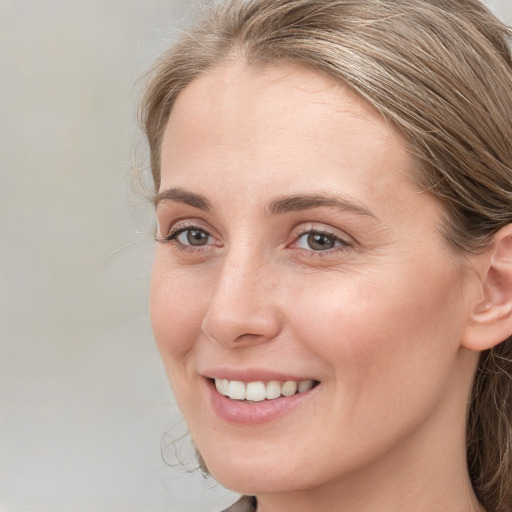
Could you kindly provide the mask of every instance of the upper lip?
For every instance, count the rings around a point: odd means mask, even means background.
[[[274,380],[279,381],[291,381],[318,380],[306,374],[291,374],[267,369],[249,368],[245,369],[221,368],[212,368],[200,372],[204,377],[212,379],[225,379],[233,381],[249,382],[262,381],[270,381]]]

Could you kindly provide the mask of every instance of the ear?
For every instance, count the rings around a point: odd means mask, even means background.
[[[480,284],[482,295],[472,311],[470,320],[466,328],[462,342],[462,346],[473,351],[481,351],[489,349],[497,345],[512,335],[512,224],[509,224],[496,233],[492,247],[481,257],[485,259],[480,272]]]

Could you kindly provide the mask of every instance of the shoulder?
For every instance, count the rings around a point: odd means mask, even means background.
[[[224,512],[252,512],[256,510],[256,501],[254,497],[249,496],[245,496],[223,511]]]

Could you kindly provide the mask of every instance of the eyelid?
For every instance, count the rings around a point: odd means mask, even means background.
[[[157,226],[157,233],[154,239],[162,240],[164,241],[168,239],[179,231],[181,230],[194,229],[205,231],[215,238],[218,238],[213,229],[204,221],[198,218],[185,218],[181,219],[177,219],[172,221],[169,228],[162,231],[160,222]],[[162,233],[167,233],[165,235]]]
[[[349,249],[357,244],[356,239],[344,231],[330,225],[318,222],[302,222],[294,227],[291,234],[291,241],[285,244],[285,247],[291,248],[315,256],[326,256],[333,253]],[[199,218],[186,218],[173,221],[166,236],[161,236],[160,224],[155,237],[155,241],[162,243],[173,243],[183,249],[198,250],[204,250],[209,247],[215,246],[219,247],[223,245],[221,240],[215,229],[211,228],[207,222]],[[315,233],[334,238],[338,243],[334,247],[322,250],[309,249],[296,246],[301,237],[310,233]],[[200,246],[184,244],[176,240],[176,237],[188,230],[199,230],[205,232],[212,238],[213,242]]]
[[[295,249],[314,256],[325,256],[354,247],[356,243],[353,237],[337,228],[323,224],[311,223],[298,225],[293,231],[293,240],[288,246]],[[304,235],[305,235],[310,233],[315,233],[324,235],[330,237],[332,237],[341,243],[335,247],[321,251],[322,250],[307,249],[299,247],[294,247]]]
[[[331,236],[333,236],[343,241],[348,244],[355,245],[356,241],[353,236],[352,236],[345,231],[330,225],[318,222],[306,222],[298,225],[294,227],[292,236],[296,239],[301,236],[307,233],[314,232]]]
[[[198,226],[184,226],[186,227],[181,227],[171,231],[166,237],[162,238],[154,238],[159,242],[175,242],[181,245],[185,246],[189,245],[182,242],[177,239],[184,233],[188,231],[201,231],[208,235],[208,237],[214,238],[213,237],[210,232]]]

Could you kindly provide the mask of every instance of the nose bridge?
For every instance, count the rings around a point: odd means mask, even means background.
[[[210,337],[222,344],[240,344],[264,342],[274,337],[279,330],[277,310],[272,299],[272,269],[263,256],[249,245],[230,249],[221,264],[208,310],[203,321],[203,331]]]

